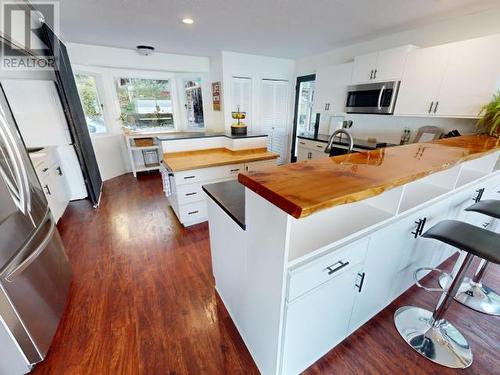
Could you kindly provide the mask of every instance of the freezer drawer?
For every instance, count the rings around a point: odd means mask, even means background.
[[[47,353],[56,330],[65,305],[72,276],[69,265],[60,236],[50,215],[34,237],[12,262],[3,270],[0,276],[0,288],[4,296],[0,296],[0,314],[6,322],[8,328],[31,364],[41,361]]]

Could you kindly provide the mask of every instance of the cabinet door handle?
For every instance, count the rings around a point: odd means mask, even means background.
[[[476,190],[477,194],[475,198],[473,198],[473,201],[476,203],[480,202],[482,198],[482,196],[484,192],[485,188],[481,188],[481,189]]]
[[[60,166],[56,168],[56,172],[57,171],[59,176],[62,176],[63,174],[61,167]]]
[[[308,159],[312,159],[312,153],[310,152],[308,152]]]
[[[437,101],[434,107],[434,109],[433,113],[436,114],[438,108],[439,102],[440,101]]]
[[[232,173],[240,171],[239,167],[238,169],[231,169],[230,172]]]
[[[192,179],[196,177],[194,176],[185,176],[184,178],[185,180],[190,179]]]
[[[377,71],[377,69],[374,70],[374,74],[373,78],[376,79]]]
[[[429,115],[432,111],[432,108],[434,103],[435,102],[431,101],[430,106],[428,110]]]
[[[190,192],[192,193],[186,193],[185,196],[190,196],[198,194],[195,192]]]
[[[347,261],[339,261],[334,264],[325,268],[328,272],[328,275],[331,275],[337,272],[343,268],[349,265],[349,262]]]
[[[195,211],[188,212],[188,215],[192,215],[197,213],[200,211],[197,210]]]
[[[304,145],[305,145],[305,142],[300,141],[299,144]]]
[[[44,188],[46,191],[47,195],[51,195],[51,191],[48,185],[45,185]]]
[[[370,73],[370,80],[373,79],[373,68]]]
[[[414,238],[418,238],[422,233],[426,222],[426,218],[421,219],[417,220],[419,221],[415,221],[415,224],[417,224],[416,230],[411,232],[414,236]]]
[[[487,228],[490,224],[489,222],[485,222],[482,224],[483,228]]]
[[[321,145],[316,145],[317,148],[323,149],[323,146]]]
[[[361,272],[363,273],[358,273],[358,276],[361,277],[359,284],[355,284],[355,285],[358,289],[358,292],[361,293],[365,278],[365,272]]]

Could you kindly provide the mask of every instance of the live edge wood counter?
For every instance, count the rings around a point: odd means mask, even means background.
[[[326,208],[358,201],[377,195],[385,191],[411,182],[436,172],[442,171],[465,161],[475,159],[500,149],[500,142],[498,138],[481,135],[470,135],[428,142],[375,150],[298,163],[272,168],[257,172],[240,174],[238,178],[241,183],[287,213],[296,218],[302,218]]]
[[[177,172],[202,168],[206,168],[225,165],[247,163],[258,161],[271,160],[278,158],[278,154],[269,151],[265,148],[260,148],[237,150],[231,150],[224,148],[214,148],[192,151],[165,153],[163,156],[163,162],[169,167],[172,172]]]

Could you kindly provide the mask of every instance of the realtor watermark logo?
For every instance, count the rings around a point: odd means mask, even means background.
[[[58,44],[56,39],[59,32],[59,2],[53,1],[32,1],[28,4],[23,1],[0,1],[2,13],[0,30],[12,43],[3,42],[0,69],[5,70],[51,70],[56,68],[58,57]]]

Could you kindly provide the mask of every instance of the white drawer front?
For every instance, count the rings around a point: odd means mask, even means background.
[[[179,206],[180,220],[183,224],[194,222],[199,222],[207,220],[207,203],[205,199],[201,201],[188,204],[181,205]]]
[[[193,184],[184,184],[179,186],[177,191],[179,204],[184,204],[196,202],[205,199],[206,195],[203,191],[202,187],[205,183],[197,183]]]
[[[340,248],[322,257],[317,260],[296,269],[289,271],[289,282],[288,301],[291,301],[312,289],[326,282],[354,266],[364,261],[368,245],[368,238],[366,238]]]
[[[309,140],[301,139],[299,137],[298,143],[298,147],[303,147],[311,150],[322,151],[325,149],[327,144],[323,142]]]
[[[197,183],[223,179],[234,176],[235,177],[240,173],[244,171],[244,164],[233,164],[229,165],[214,167],[192,170],[179,172],[175,172],[175,180],[177,185]]]

